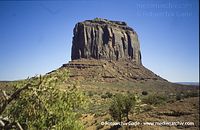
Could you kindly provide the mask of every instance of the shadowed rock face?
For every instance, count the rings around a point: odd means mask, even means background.
[[[97,19],[91,20],[85,20],[87,21],[77,23],[74,29],[74,33],[71,58],[72,60],[84,58],[89,59],[93,58],[94,59],[115,60],[113,61],[123,60],[123,59],[127,60],[127,59],[132,61],[138,65],[141,65],[141,58],[140,45],[138,39],[137,33],[124,22],[116,21],[108,21],[110,20],[95,18]]]

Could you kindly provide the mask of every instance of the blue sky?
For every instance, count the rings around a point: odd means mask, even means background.
[[[98,17],[114,20],[124,21],[138,33],[141,46],[143,65],[162,77],[172,82],[183,82],[190,81],[199,82],[199,12],[199,0],[122,0],[118,1],[112,0],[67,0],[65,1],[23,1],[19,2],[13,1],[0,1],[0,80],[15,80],[22,79],[39,74],[44,74],[58,68],[64,63],[66,63],[70,60],[73,28],[77,22]]]

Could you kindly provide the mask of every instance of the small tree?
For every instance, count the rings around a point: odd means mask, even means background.
[[[113,118],[113,119],[118,121],[121,122],[125,116],[126,118],[126,120],[129,121],[129,113],[133,108],[134,110],[137,103],[137,97],[135,95],[131,94],[126,95],[118,94],[113,98],[113,100],[109,109],[110,114]]]
[[[123,112],[124,113],[127,120],[128,122],[129,120],[129,116],[128,118],[129,112],[130,112],[132,108],[134,108],[136,103],[136,99],[135,95],[128,94],[127,96],[124,96],[124,100],[123,103],[124,107]]]
[[[113,119],[118,121],[121,122],[123,117],[123,113],[124,115],[123,110],[123,96],[119,94],[117,95],[113,98],[113,100],[109,109],[110,114],[113,118]]]

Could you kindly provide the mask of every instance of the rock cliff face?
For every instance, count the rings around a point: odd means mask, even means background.
[[[87,21],[77,23],[74,29],[73,33],[74,33],[71,58],[72,60],[84,58],[87,59],[97,59],[112,60],[116,61],[123,60],[129,60],[133,61],[136,65],[141,65],[141,58],[140,45],[138,39],[137,33],[124,22],[116,21],[111,21],[104,19],[97,18],[93,20],[85,20]]]
[[[124,22],[116,21],[109,21],[109,20],[97,18],[93,20],[85,20],[87,21],[77,23],[74,29],[74,33],[72,45],[72,50],[71,59],[73,60],[66,64],[61,67],[67,68],[70,72],[70,81],[78,80],[82,81],[93,82],[112,82],[131,81],[135,82],[146,81],[150,80],[151,81],[166,81],[166,80],[155,74],[150,70],[149,70],[142,65],[141,59],[140,44],[138,38],[137,33]]]

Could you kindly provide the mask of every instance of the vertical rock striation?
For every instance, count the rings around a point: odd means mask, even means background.
[[[72,51],[71,58],[72,60],[84,58],[87,59],[101,59],[118,61],[121,60],[130,60],[134,62],[134,63],[138,65],[142,65],[141,58],[140,45],[137,34],[132,28],[128,27],[126,23],[125,22],[115,21],[111,21],[104,19],[97,18],[93,20],[85,20],[87,21],[77,23],[75,27],[73,32],[74,36],[73,35]]]

